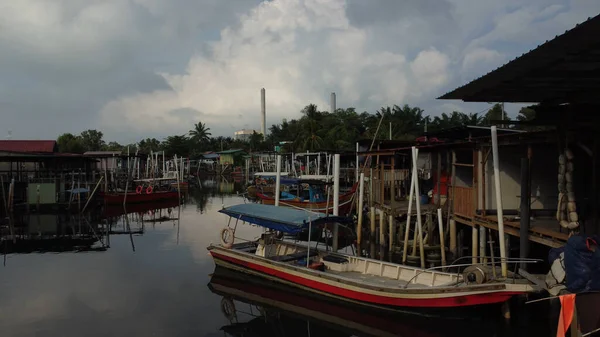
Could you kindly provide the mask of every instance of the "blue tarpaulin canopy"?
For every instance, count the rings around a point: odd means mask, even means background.
[[[315,213],[287,207],[279,207],[271,205],[255,204],[240,204],[218,210],[220,212],[226,214],[234,218],[260,226],[279,231],[292,234],[298,233],[309,226],[309,222],[313,226],[317,226],[326,223],[335,223],[333,222],[343,223],[352,222],[351,218],[336,216],[332,216],[321,213]]]

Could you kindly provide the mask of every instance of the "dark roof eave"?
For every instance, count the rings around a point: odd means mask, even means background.
[[[550,66],[554,63],[561,62],[567,62],[570,57],[584,50],[598,46],[598,39],[589,38],[589,36],[596,36],[600,29],[600,14],[580,24],[551,40],[546,42],[488,73],[464,85],[442,95],[437,99],[458,100],[469,102],[502,102],[525,103],[536,103],[543,102],[541,94],[524,93],[520,90],[515,90],[512,94],[503,93],[497,87],[512,81],[520,77]]]

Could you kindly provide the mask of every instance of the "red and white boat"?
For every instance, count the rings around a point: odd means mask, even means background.
[[[348,224],[349,218],[337,217],[290,208],[256,204],[244,204],[223,208],[220,212],[228,215],[236,221],[235,227],[226,227],[221,231],[222,244],[207,247],[217,265],[242,271],[265,278],[338,299],[380,308],[450,308],[502,303],[514,296],[538,290],[529,282],[518,278],[507,281],[487,281],[490,277],[483,267],[468,268],[462,274],[429,270],[312,248],[310,244],[302,245],[278,239],[274,233],[263,234],[259,240],[234,244],[233,240],[238,221],[243,221],[276,231],[293,234],[308,229],[309,232],[329,223]]]

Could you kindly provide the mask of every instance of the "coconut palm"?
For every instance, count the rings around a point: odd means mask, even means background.
[[[189,131],[189,135],[191,139],[192,140],[197,144],[205,143],[209,141],[211,135],[210,130],[211,129],[205,126],[207,125],[201,122],[199,122],[195,124],[193,129]]]

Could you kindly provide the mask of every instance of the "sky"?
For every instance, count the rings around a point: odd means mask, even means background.
[[[104,132],[105,140],[132,143],[148,137],[164,138],[169,135],[186,133],[199,121],[207,124],[213,135],[232,136],[234,131],[245,128],[260,130],[260,88],[266,88],[267,126],[300,116],[300,110],[311,102],[328,111],[330,92],[336,92],[338,108],[354,107],[359,111],[375,112],[379,107],[405,104],[422,107],[431,116],[454,111],[479,112],[489,108],[489,104],[441,100],[437,97],[488,72],[600,12],[600,1],[581,0],[281,0],[20,0],[0,0],[0,138],[25,139],[54,139],[63,132],[79,133],[89,128]],[[506,104],[509,115],[515,116],[520,105]]]

